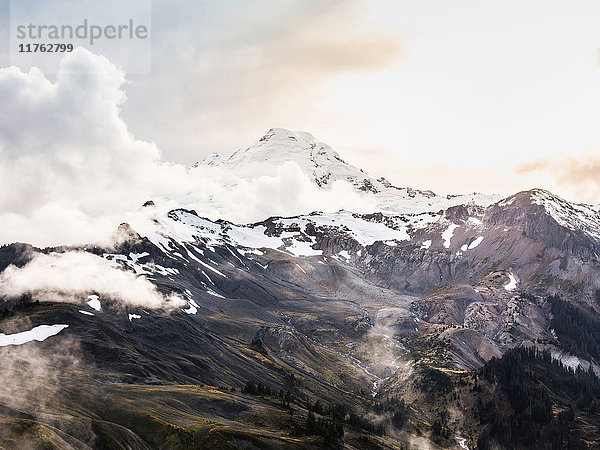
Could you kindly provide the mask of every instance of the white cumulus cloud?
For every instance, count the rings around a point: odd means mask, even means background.
[[[317,189],[295,163],[284,163],[275,173],[258,175],[252,179],[233,179],[231,174],[202,167],[188,170],[185,166],[162,161],[156,144],[135,138],[120,115],[120,108],[126,100],[124,74],[108,60],[83,49],[77,49],[64,57],[54,81],[49,79],[38,69],[33,68],[27,73],[16,67],[0,69],[0,98],[4,99],[0,113],[0,225],[3,243],[19,241],[41,246],[97,242],[109,237],[118,225],[129,220],[146,200],[153,199],[161,211],[179,207],[196,209],[200,215],[240,222],[259,221],[271,215],[299,214],[315,210],[366,209],[364,199],[343,182],[337,183],[330,192]]]
[[[13,265],[8,266],[0,275],[0,295],[11,298],[30,293],[36,299],[46,301],[85,303],[89,294],[96,293],[127,306],[140,306],[151,308],[177,307],[185,305],[185,301],[176,295],[165,296],[157,291],[155,286],[146,278],[111,266],[101,257],[81,252],[69,252],[57,254],[35,254],[32,260],[20,268]]]

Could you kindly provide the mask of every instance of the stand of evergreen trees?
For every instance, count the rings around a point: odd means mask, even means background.
[[[439,370],[429,367],[423,367],[421,379],[419,380],[417,385],[424,391],[436,396],[448,393],[453,390],[453,384],[449,375]]]
[[[248,381],[242,390],[242,393],[250,395],[263,396],[273,397],[277,397],[281,399],[283,404],[289,407],[291,403],[295,402],[295,397],[293,393],[289,390],[285,391],[282,389],[277,390],[261,383],[255,383],[251,381]]]
[[[407,422],[409,417],[409,410],[404,400],[397,396],[392,396],[375,403],[373,407],[373,411],[378,414],[386,413],[390,413],[391,419],[391,424],[397,429],[402,429]]]
[[[327,447],[335,447],[339,446],[340,441],[343,437],[344,433],[344,429],[342,423],[334,420],[322,417],[317,419],[314,412],[309,411],[306,422],[306,433],[310,435],[319,435],[324,437],[324,445]]]
[[[308,413],[304,428],[294,425],[294,434],[299,435],[305,434],[322,436],[324,440],[324,446],[328,448],[337,448],[341,443],[344,433],[344,425],[372,434],[381,436],[385,434],[385,425],[381,423],[376,424],[344,405],[336,403],[326,404],[318,399],[314,402],[307,400],[305,405]],[[291,403],[297,403],[297,397],[290,391],[279,390],[259,382],[248,381],[241,391],[245,394],[256,396],[280,398],[283,404],[290,408]],[[392,417],[392,423],[400,429],[406,420],[407,410],[402,400],[401,404],[397,399],[378,404],[379,411],[389,411],[389,407],[398,409]],[[293,373],[290,380],[286,376],[286,383],[294,385]]]
[[[321,401],[317,399],[313,404],[309,399],[306,404],[306,408],[309,412],[306,425],[307,431],[311,429],[313,422],[310,415],[312,412],[312,419],[316,414],[328,418],[323,422],[326,429],[321,428],[322,432],[327,431],[327,427],[332,427],[337,429],[344,424],[371,434],[381,435],[385,434],[385,427],[383,423],[376,424],[342,404],[323,405]],[[337,433],[342,437],[344,433]],[[324,435],[321,433],[313,433],[318,434]]]
[[[550,303],[553,317],[551,322],[551,326],[554,330],[563,348],[573,354],[589,359],[590,356],[600,362],[600,319],[596,317],[591,313],[563,300],[558,296],[551,296],[547,298]]]
[[[482,400],[486,395],[480,395],[477,407],[477,415],[483,427],[478,439],[478,450],[493,448],[495,443],[508,448],[547,448],[551,449],[568,448],[585,448],[577,433],[576,410],[594,416],[600,411],[600,382],[592,371],[585,371],[580,368],[574,370],[564,366],[561,362],[553,359],[549,352],[538,350],[532,347],[522,347],[509,350],[500,358],[493,358],[479,371],[479,376],[505,395],[511,408],[508,412],[502,406],[497,393],[489,400]],[[563,410],[554,415],[552,406]],[[482,390],[480,385],[477,390]]]

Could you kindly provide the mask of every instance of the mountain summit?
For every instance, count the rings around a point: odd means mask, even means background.
[[[246,180],[275,173],[277,169],[287,162],[296,163],[304,174],[321,189],[330,189],[336,181],[348,182],[357,192],[375,198],[378,212],[397,214],[414,212],[437,211],[461,204],[472,204],[480,206],[487,206],[501,199],[499,195],[489,195],[476,193],[464,195],[452,195],[444,196],[438,195],[429,190],[425,191],[406,187],[397,187],[383,177],[378,178],[371,176],[362,170],[344,161],[337,152],[327,144],[319,141],[311,133],[294,131],[281,128],[272,128],[256,143],[245,149],[239,150],[226,159],[213,152],[197,165],[211,167],[217,166]]]

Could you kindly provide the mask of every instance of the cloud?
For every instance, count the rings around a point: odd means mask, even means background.
[[[581,155],[571,155],[554,158],[541,159],[526,163],[521,165],[516,168],[516,173],[523,175],[528,175],[536,172],[550,175],[553,179],[556,186],[561,190],[580,200],[594,204],[600,202],[600,156],[592,154],[585,154]]]
[[[115,221],[95,220],[101,211],[105,213],[111,209],[118,213],[147,197],[150,186],[146,176],[155,169],[160,154],[155,145],[134,139],[119,116],[120,106],[126,97],[121,87],[125,81],[124,75],[106,59],[80,49],[64,57],[55,82],[51,82],[36,67],[25,73],[15,67],[0,70],[0,96],[3,100],[3,107],[0,111],[0,216],[5,241],[19,239],[50,243],[72,231],[74,239],[89,239],[101,231],[106,234]],[[169,172],[166,165],[162,173]]]
[[[262,220],[271,215],[295,214],[317,210],[364,209],[370,205],[348,185],[340,181],[326,193],[314,186],[295,163],[284,164],[274,173],[247,179],[237,179],[230,174],[202,167],[188,170],[185,166],[162,161],[160,151],[154,143],[136,139],[120,116],[120,109],[126,99],[124,74],[106,59],[82,49],[77,49],[63,59],[54,82],[35,67],[26,73],[15,67],[0,70],[0,97],[4,100],[0,113],[0,224],[3,243],[19,241],[41,246],[104,242],[121,223],[133,220],[144,202],[153,198],[161,213],[177,207],[187,207],[214,219],[221,218],[237,222],[250,222]]]
[[[199,167],[190,171],[190,176],[208,181],[200,192],[201,197],[189,198],[188,204],[204,215],[214,218],[227,217],[236,222],[245,223],[261,220],[267,217],[277,215],[281,216],[302,214],[319,210],[324,211],[334,211],[345,209],[357,212],[369,212],[374,210],[376,206],[374,200],[358,194],[350,184],[344,181],[335,181],[329,190],[323,190],[316,187],[302,171],[297,162],[289,161],[279,166],[273,175],[260,175],[249,179],[236,177],[218,168]]]
[[[0,275],[0,295],[10,298],[15,298],[25,294],[31,294],[36,300],[76,303],[85,303],[89,294],[98,294],[101,298],[108,298],[124,306],[137,306],[155,309],[159,308],[185,306],[185,301],[176,295],[165,296],[158,292],[155,286],[144,277],[112,267],[105,259],[88,253],[78,252],[69,252],[46,255],[38,253],[34,255],[32,260],[21,268],[10,264]]]

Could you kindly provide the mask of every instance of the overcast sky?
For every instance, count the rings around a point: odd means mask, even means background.
[[[114,167],[128,168],[134,156],[188,165],[215,151],[227,155],[258,140],[272,126],[309,132],[333,147],[349,162],[376,176],[382,175],[398,185],[430,189],[442,193],[479,191],[506,194],[533,187],[545,187],[570,200],[600,203],[600,1],[467,0],[371,1],[276,0],[152,1],[152,72],[145,75],[126,75],[126,85],[108,62],[80,53],[66,64],[61,81],[54,75],[24,75],[31,67],[19,67],[24,72],[4,72],[0,82],[0,126],[5,132],[1,171],[19,178],[26,201],[13,194],[0,194],[0,212],[26,214],[30,204],[53,198],[54,187],[32,186],[16,168],[31,172],[31,161],[22,159],[22,142],[37,141],[40,153],[56,151],[52,164],[38,167],[64,176],[64,148],[77,145],[80,152],[94,136],[91,128],[106,121],[113,126],[125,150],[114,147]],[[0,0],[0,67],[8,67],[8,0]],[[83,80],[72,75],[83,64],[97,65],[107,79]],[[68,84],[92,89],[90,105],[78,105],[83,111],[67,109],[78,95]],[[71,117],[62,127],[81,127],[66,145],[59,129],[56,136],[47,125]],[[44,100],[35,105],[22,102],[34,85]],[[89,148],[105,149],[106,142],[97,141]],[[65,193],[74,191],[65,180]]]

